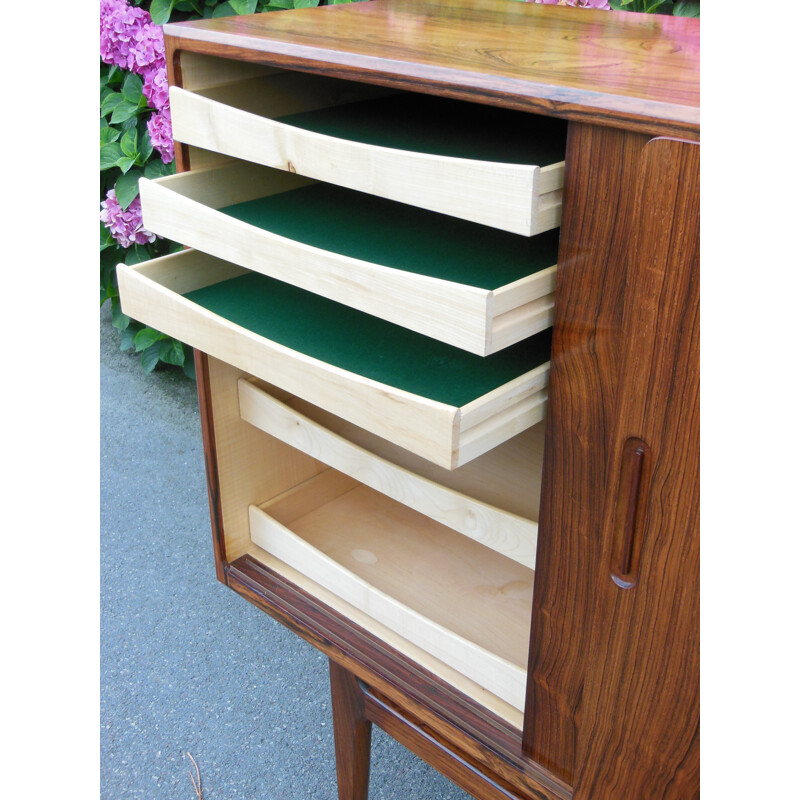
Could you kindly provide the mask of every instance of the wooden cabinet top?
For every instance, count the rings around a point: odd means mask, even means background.
[[[170,48],[195,51],[509,107],[653,134],[699,138],[699,19],[549,6],[506,0],[373,0],[359,3],[168,24],[164,29]]]

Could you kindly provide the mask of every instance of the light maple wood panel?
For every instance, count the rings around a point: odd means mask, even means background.
[[[237,381],[242,374],[238,369],[212,358],[208,360],[209,383],[213,400],[214,436],[213,444],[218,482],[216,496],[219,533],[224,541],[223,551],[227,560],[232,561],[248,551],[251,545],[249,525],[248,508],[255,498],[263,499],[279,495],[326,469],[326,465],[245,423],[239,415]]]
[[[256,427],[381,493],[532,569],[534,565],[538,525],[535,521],[514,515],[476,500],[396,465],[353,443],[316,423],[246,380],[239,379],[239,407],[242,418]]]
[[[284,391],[272,384],[250,377],[250,381],[274,398],[331,432],[393,464],[437,484],[514,515],[533,520],[538,520],[544,444],[545,421],[533,426],[456,469],[446,469],[418,456],[403,448],[313,404]]]
[[[556,268],[554,251],[552,264],[492,290],[382,264],[333,252],[287,237],[239,219],[219,209],[309,186],[310,179],[241,161],[153,180],[139,180],[144,226],[154,233],[321,295],[482,356],[493,353],[548,328],[552,322]]]
[[[530,237],[559,225],[561,216],[561,190],[563,183],[563,158],[547,163],[510,163],[407,150],[339,137],[303,128],[278,118],[303,108],[319,111],[339,102],[329,79],[323,79],[318,91],[309,76],[277,74],[199,93],[175,87],[169,91],[175,140],[263,165],[302,174],[342,186]],[[365,90],[361,97],[346,84],[339,94],[351,101],[370,97]],[[418,125],[422,142],[425,135],[425,120],[405,119],[406,126]],[[484,137],[484,130],[461,130],[460,138]],[[536,140],[532,140],[529,161],[536,155]],[[499,139],[506,135],[500,128],[490,133]],[[285,100],[287,94],[296,100],[291,106]]]
[[[462,407],[451,406],[347,371],[278,344],[220,316],[183,297],[182,293],[244,274],[246,270],[197,251],[184,251],[134,266],[118,265],[118,273],[123,312],[257,377],[270,381],[445,468],[453,469],[541,421],[545,416],[549,362],[544,362]]]
[[[491,551],[419,513],[330,470],[267,503],[250,508],[251,537],[254,543],[460,672],[519,710],[523,706],[527,649],[527,620],[533,588],[533,571]],[[308,512],[301,513],[307,497]]]

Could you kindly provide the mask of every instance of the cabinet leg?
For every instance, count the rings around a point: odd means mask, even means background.
[[[370,759],[370,747],[372,723],[365,717],[363,693],[355,677],[342,667],[330,659],[329,664],[338,791],[339,800],[367,800]]]

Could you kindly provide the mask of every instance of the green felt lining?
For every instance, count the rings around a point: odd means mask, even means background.
[[[186,294],[187,299],[246,329],[289,348],[345,370],[448,405],[460,407],[544,363],[550,358],[551,330],[545,331],[488,357],[475,355],[258,273],[248,273]]]
[[[384,266],[489,290],[493,290],[555,264],[557,259],[559,230],[555,229],[533,237],[525,237],[333,185],[318,183],[290,191],[221,208],[221,212],[259,228],[326,251]]]
[[[495,162],[545,166],[565,160],[567,122],[563,120],[461,101],[415,94],[401,94],[278,117],[280,122],[326,135],[373,145],[417,152]]]

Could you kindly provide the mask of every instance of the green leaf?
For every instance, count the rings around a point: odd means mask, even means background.
[[[119,167],[123,174],[123,175],[127,173],[130,168],[134,165],[136,160],[135,157],[123,156],[117,161],[116,166]]]
[[[101,115],[105,116],[115,110],[115,109],[124,99],[122,94],[118,92],[109,92],[103,99],[101,103]]]
[[[162,25],[169,21],[169,19],[175,0],[152,0],[150,11],[151,18],[154,24],[158,25]]]
[[[218,18],[228,16],[235,15],[235,12],[230,2],[225,2],[214,8],[212,14],[212,18]]]
[[[126,265],[131,266],[148,260],[152,257],[146,246],[140,245],[137,244],[127,249],[124,260]]]
[[[99,224],[100,226],[100,248],[101,252],[107,248],[116,244],[116,242],[110,232],[101,221]]]
[[[149,327],[145,327],[136,334],[135,341],[135,348],[137,353],[147,349],[157,342],[167,338],[166,335],[159,332]]]
[[[691,17],[700,18],[700,4],[699,0],[679,0],[674,4],[673,11],[673,16]]]
[[[122,89],[122,97],[126,100],[137,105],[142,97],[143,83],[140,77],[134,73],[129,73],[125,78]]]
[[[116,197],[123,210],[127,209],[139,193],[138,185],[139,179],[141,176],[141,171],[137,170],[133,170],[121,176],[117,180],[115,186]]]
[[[126,130],[120,141],[120,146],[124,154],[135,159],[138,155],[137,146],[137,141],[138,137],[136,128],[131,128]]]
[[[101,146],[100,151],[100,170],[102,171],[110,168],[116,166],[119,159],[123,157],[123,154],[119,144],[117,142],[113,142]]]
[[[121,305],[112,298],[112,326],[121,331],[126,329],[129,325],[131,321],[131,318],[124,314],[121,309]]]
[[[155,344],[142,352],[141,361],[142,366],[145,372],[148,373],[153,371],[159,362],[159,345]]]
[[[120,123],[135,117],[139,110],[138,105],[126,100],[121,100],[114,108],[110,121],[113,124]]]
[[[191,348],[186,348],[188,349],[182,366],[184,374],[191,379],[196,381],[196,376],[195,363],[192,350]]]
[[[100,142],[101,146],[115,141],[120,137],[122,132],[119,130],[106,124],[106,125],[101,126],[100,135]]]
[[[252,14],[255,12],[258,0],[230,0],[230,5],[236,13],[241,15]]]
[[[123,353],[134,347],[134,340],[137,333],[133,326],[129,326],[127,329],[121,332],[120,349]]]
[[[178,366],[182,366],[185,359],[185,355],[182,343],[174,339],[170,339],[165,341],[160,342],[158,354],[161,361],[170,364]]]
[[[169,164],[164,164],[160,157],[156,157],[147,163],[145,167],[144,176],[149,179],[155,179],[169,175],[174,174],[174,161]]]
[[[294,9],[313,7],[317,7],[319,4],[319,0],[295,0],[294,5]]]
[[[152,154],[153,152],[153,146],[148,131],[145,129],[140,137],[138,159],[137,157],[137,162],[140,166],[145,164]]]
[[[118,83],[122,82],[123,78],[123,74],[122,69],[115,65],[111,65],[108,74],[107,82],[110,84],[114,83]]]

